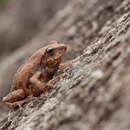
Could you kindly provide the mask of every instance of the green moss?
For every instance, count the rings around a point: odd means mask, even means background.
[[[0,5],[1,7],[5,5],[6,4],[8,0],[0,0]]]

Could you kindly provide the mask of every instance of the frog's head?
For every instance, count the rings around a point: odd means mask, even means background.
[[[42,64],[44,64],[44,65],[49,67],[58,66],[60,64],[61,60],[67,49],[67,46],[64,44],[59,43],[56,41],[51,41],[53,42],[49,42],[51,43],[46,47],[44,56],[43,56],[42,60]]]

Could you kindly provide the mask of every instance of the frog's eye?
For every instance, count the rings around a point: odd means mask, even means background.
[[[49,54],[53,54],[54,48],[47,48],[46,52]]]

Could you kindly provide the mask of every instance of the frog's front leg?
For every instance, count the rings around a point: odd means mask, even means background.
[[[44,92],[46,92],[51,88],[53,87],[51,86],[46,85],[48,84],[41,82],[39,79],[40,74],[41,76],[41,72],[36,72],[30,79],[30,83],[32,83],[33,87],[35,87],[39,89]]]
[[[54,77],[52,77],[54,78],[50,80],[47,84],[50,85],[54,85],[55,84],[62,79],[66,77],[67,77],[67,73],[62,73],[64,74],[60,74]]]
[[[1,100],[4,102],[6,102],[4,103],[10,107],[10,108],[14,108],[18,106],[19,106],[18,100],[19,101],[25,98],[25,96],[26,96],[24,91],[22,90],[24,89],[19,89],[14,91],[13,91],[8,94],[8,95]]]

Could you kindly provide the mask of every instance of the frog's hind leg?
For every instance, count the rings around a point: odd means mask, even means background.
[[[14,106],[15,107],[16,105],[13,105],[16,104],[16,102],[21,100],[24,99],[26,95],[25,95],[25,92],[22,89],[18,89],[18,90],[13,91],[8,94],[7,96],[2,99],[3,102],[5,102],[7,105],[12,108]],[[11,105],[11,104],[13,104]],[[17,106],[18,106],[18,105]]]
[[[5,104],[10,108],[16,108],[17,107],[22,108],[23,103],[25,102],[21,101],[18,101],[16,102],[11,103],[7,102]]]

